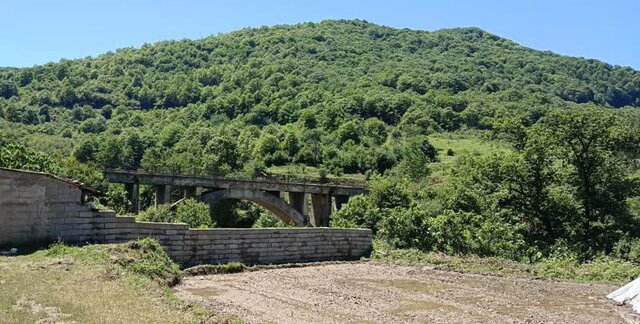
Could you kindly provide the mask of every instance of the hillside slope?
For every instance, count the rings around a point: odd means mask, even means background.
[[[125,213],[129,206],[122,186],[107,184],[100,169],[117,168],[176,173],[256,177],[272,171],[287,177],[310,175],[340,177],[369,181],[370,195],[353,199],[332,217],[332,226],[368,227],[393,247],[502,257],[532,262],[549,257],[561,257],[575,263],[606,255],[640,264],[640,129],[640,72],[591,60],[565,57],[526,48],[473,27],[430,32],[393,29],[355,20],[246,29],[200,40],[169,41],[80,60],[66,61],[23,69],[0,70],[0,166],[41,170],[86,182],[108,193],[100,202]],[[229,227],[273,226],[276,222],[251,204],[235,202],[213,208],[214,224]],[[142,210],[153,205],[154,189],[142,186],[140,194]],[[174,188],[174,199],[183,196],[179,188]]]
[[[191,104],[206,103],[208,114],[225,113],[231,117],[251,112],[273,121],[287,122],[295,118],[296,112],[304,108],[336,104],[340,101],[351,112],[367,117],[377,117],[390,123],[397,122],[410,105],[431,90],[444,90],[454,93],[473,91],[490,94],[516,90],[522,94],[542,96],[549,100],[559,99],[575,102],[592,102],[615,107],[640,105],[640,72],[627,68],[614,67],[598,61],[573,58],[532,50],[476,28],[449,29],[432,32],[395,29],[355,20],[337,21],[248,29],[198,40],[166,41],[136,49],[126,48],[94,58],[58,62],[35,67],[0,71],[0,97],[9,98],[17,95],[19,104],[38,107],[45,105],[71,108],[76,104],[100,108],[106,105],[147,109],[185,106]],[[371,97],[383,102],[370,103]]]

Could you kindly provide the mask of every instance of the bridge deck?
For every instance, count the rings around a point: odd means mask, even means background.
[[[167,185],[187,187],[219,188],[226,189],[230,188],[239,189],[247,189],[269,191],[300,192],[322,194],[343,195],[350,196],[365,193],[367,188],[363,186],[339,185],[309,182],[290,181],[270,179],[235,179],[223,177],[201,176],[173,174],[151,173],[136,171],[114,170],[106,170],[105,175],[106,179],[113,183],[134,183],[150,185]]]

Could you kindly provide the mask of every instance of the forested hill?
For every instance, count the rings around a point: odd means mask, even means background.
[[[61,61],[31,68],[13,69],[0,69],[0,97],[13,98],[4,106],[15,106],[19,108],[44,106],[72,108],[77,105],[124,107],[132,109],[148,109],[182,107],[192,104],[204,104],[208,115],[223,113],[232,118],[248,113],[259,122],[276,122],[285,123],[296,120],[302,109],[339,105],[350,113],[368,117],[376,117],[390,124],[397,123],[405,112],[426,94],[436,94],[438,90],[475,96],[488,95],[498,99],[532,97],[539,103],[557,103],[561,100],[580,103],[590,102],[615,107],[640,106],[640,73],[630,68],[615,67],[598,61],[560,56],[549,52],[535,51],[476,28],[447,29],[431,32],[389,28],[358,20],[342,20],[248,29],[198,40],[167,41],[143,46],[139,49],[127,48],[93,58]]]
[[[548,259],[562,266],[607,255],[640,266],[640,108],[640,72],[599,62],[532,50],[473,27],[432,32],[400,30],[358,21],[327,21],[319,23],[249,29],[199,40],[169,41],[80,60],[63,61],[32,68],[0,70],[0,166],[45,171],[87,183],[107,193],[99,202],[122,213],[131,209],[123,186],[106,183],[101,170],[107,168],[240,177],[262,177],[268,173],[283,176],[368,181],[370,194],[353,198],[331,218],[331,226],[372,228],[376,236],[393,247],[500,257],[530,262]],[[224,227],[275,226],[274,219],[253,205],[237,202],[211,209],[213,217],[195,218],[204,213],[153,209],[153,187],[140,186],[140,220],[187,221],[193,227],[214,225]],[[172,195],[182,197],[178,187]]]

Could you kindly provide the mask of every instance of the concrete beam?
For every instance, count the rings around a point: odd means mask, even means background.
[[[160,205],[170,203],[170,199],[171,185],[156,185],[155,188],[155,203],[156,207]]]
[[[331,213],[331,196],[327,194],[311,194],[312,200],[312,214],[310,218],[310,225],[314,227],[328,227]]]
[[[139,213],[139,185],[136,183],[129,183],[125,184],[125,189],[127,193],[127,197],[128,199],[131,203],[131,212],[135,214]]]
[[[111,183],[135,183],[153,185],[169,185],[185,187],[196,187],[224,189],[245,189],[266,191],[297,192],[348,195],[356,195],[364,193],[367,191],[365,187],[359,186],[334,185],[309,182],[304,182],[288,181],[269,179],[254,179],[250,180],[240,179],[232,179],[220,177],[195,176],[183,175],[157,174],[130,171],[105,171],[105,176]]]

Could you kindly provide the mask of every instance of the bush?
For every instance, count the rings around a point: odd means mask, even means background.
[[[613,254],[617,257],[623,260],[629,261],[640,265],[640,238],[629,238],[628,236],[624,236],[614,247]]]
[[[456,212],[449,210],[428,221],[429,231],[433,238],[432,249],[452,254],[461,253],[469,253],[481,256],[498,256],[518,260],[525,254],[525,245],[523,237],[518,233],[516,228],[494,216],[488,216],[465,212]]]
[[[84,121],[80,124],[79,128],[81,132],[86,133],[95,133],[93,134],[101,133],[105,131],[107,127],[106,124],[106,120],[102,117],[98,117],[100,118],[91,118]]]
[[[401,208],[387,209],[385,213],[381,216],[380,229],[380,237],[384,239],[394,247],[399,248],[414,248],[422,250],[430,250],[432,243],[432,238],[428,227],[429,215],[424,209],[415,207],[407,209]]]
[[[373,180],[370,185],[370,195],[373,202],[376,207],[381,208],[409,207],[411,199],[404,183],[396,179],[382,178],[381,177]]]
[[[0,167],[26,170],[51,173],[55,174],[59,173],[59,167],[56,160],[55,160],[49,155],[31,149],[21,144],[13,143],[4,144],[0,143]]]
[[[270,213],[266,212],[262,212],[261,214],[252,227],[255,228],[266,228],[281,227],[285,227],[289,226],[286,223],[276,216]]]
[[[478,216],[471,213],[459,212],[455,212],[448,210],[430,220],[428,224],[432,236],[433,248],[435,250],[444,252],[449,254],[460,253],[467,253],[473,250],[472,234],[475,221],[472,219]]]
[[[178,205],[175,217],[175,221],[184,223],[188,224],[191,228],[203,228],[214,227],[214,225],[210,215],[210,210],[209,205],[205,203],[199,202],[193,199],[188,199],[183,201]]]
[[[378,223],[380,219],[380,210],[375,207],[370,197],[364,196],[357,196],[350,198],[349,202],[333,215],[331,221],[331,227],[356,228],[370,228],[375,234],[378,230]]]
[[[130,210],[131,204],[127,196],[126,192],[122,186],[111,185],[108,189],[105,196],[101,197],[99,201],[102,205],[106,206],[114,211],[119,214],[123,214]]]
[[[137,221],[160,222],[167,223],[171,223],[175,222],[175,218],[173,214],[170,209],[170,205],[162,205],[158,206],[151,207],[146,210],[139,213],[136,217]]]
[[[262,160],[258,161],[253,160],[255,161],[251,161],[246,165],[245,166],[245,174],[247,174],[250,178],[254,178],[262,176],[266,175],[267,169],[265,164]]]

